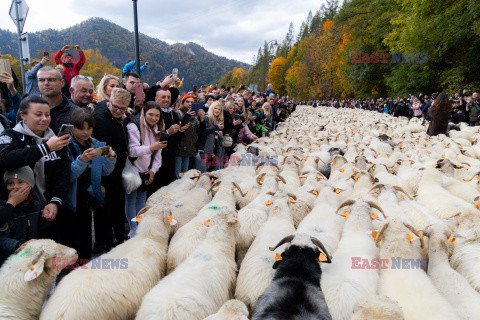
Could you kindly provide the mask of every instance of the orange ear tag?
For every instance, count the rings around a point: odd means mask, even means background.
[[[139,222],[141,222],[143,218],[143,214],[142,214],[140,215],[139,215],[135,217],[132,219],[130,220],[133,222],[141,223]]]
[[[283,259],[281,255],[278,253],[276,253],[275,260],[276,261],[281,261]]]
[[[338,170],[341,172],[344,172],[344,169],[342,168]]]
[[[371,219],[374,220],[379,218],[378,215],[373,212],[371,214]]]
[[[183,176],[185,174],[182,172],[178,175]]]
[[[317,181],[319,181],[323,178],[320,176],[319,176],[317,177]]]
[[[215,181],[212,177],[210,181],[212,182],[210,183],[212,183],[216,182]]]
[[[357,182],[358,181],[358,177],[354,176],[356,177],[353,177],[354,181]]]
[[[207,220],[202,223],[207,227],[209,227],[210,221],[210,219]]]
[[[235,192],[235,188],[231,187],[233,188],[231,188],[232,190],[233,195]]]
[[[418,232],[421,237],[421,238],[425,240],[425,235],[424,237],[423,231],[418,231]]]
[[[328,261],[327,257],[322,253],[320,253],[318,261],[321,262]]]
[[[373,230],[371,233],[372,236],[375,240],[378,234],[378,231],[377,230]]]
[[[219,190],[219,188],[215,189],[215,192],[218,192]]]
[[[440,156],[443,158],[441,159],[445,159],[445,155]]]
[[[347,218],[348,216],[348,214],[346,210],[341,214],[342,217]]]
[[[273,203],[269,200],[267,200],[266,205],[267,206],[271,206],[272,204]]]
[[[452,233],[449,237],[448,241],[451,242],[455,242],[455,235]]]
[[[340,189],[336,188],[335,189],[336,194],[338,194],[342,191]]]
[[[318,196],[318,192],[316,189],[312,191],[312,195],[313,194],[316,196]]]
[[[335,167],[336,161],[332,161],[332,165],[334,165]]]
[[[289,201],[290,203],[294,204],[297,202],[292,198],[290,198]]]
[[[480,202],[476,204],[476,208],[479,209],[480,209]]]
[[[173,216],[168,216],[167,219],[167,223],[168,221],[171,226],[172,226],[177,224],[177,220],[174,219]]]
[[[34,267],[32,266],[29,268],[32,272],[34,269]]]
[[[405,199],[405,196],[402,194],[400,194],[400,198],[403,199]]]
[[[195,177],[194,180],[196,183],[198,181],[198,177]]]
[[[408,241],[411,243],[412,243],[413,237],[413,235],[412,234],[408,234],[407,237]]]
[[[355,167],[353,170],[354,173],[358,172],[358,171]]]

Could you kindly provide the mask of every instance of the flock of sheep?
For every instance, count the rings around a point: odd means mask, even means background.
[[[93,268],[91,263],[69,273],[56,287],[42,309],[43,304],[60,269],[53,267],[52,258],[73,260],[77,255],[74,250],[44,239],[33,242],[8,259],[0,271],[0,319],[100,319],[177,320],[312,319],[418,319],[425,320],[480,319],[480,143],[479,127],[462,127],[457,131],[450,131],[448,136],[428,137],[422,121],[359,110],[301,106],[270,135],[248,146],[238,146],[228,167],[219,171],[201,174],[196,170],[189,170],[183,177],[153,194],[137,217],[139,226],[135,236],[99,258],[128,261],[128,268]],[[264,160],[257,165],[243,161],[255,152]]]

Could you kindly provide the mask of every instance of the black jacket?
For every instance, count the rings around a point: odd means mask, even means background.
[[[162,149],[162,157],[173,157],[175,154],[175,150],[176,150],[180,140],[183,137],[184,133],[179,131],[178,132],[169,136],[167,146],[166,148]],[[179,124],[180,120],[177,112],[173,111],[167,112],[162,111],[165,127],[165,132],[174,124]]]
[[[94,138],[100,141],[106,142],[107,145],[111,146],[117,155],[117,159],[114,170],[109,176],[104,178],[108,181],[115,182],[121,181],[121,175],[124,168],[128,152],[128,133],[123,119],[117,119],[113,117],[107,106],[107,101],[104,101],[98,104],[98,105],[93,113],[95,120],[95,126],[93,132]]]
[[[0,176],[3,177],[5,170],[13,170],[28,165],[34,172],[36,163],[45,156],[44,170],[46,190],[44,194],[48,203],[55,203],[60,207],[67,195],[70,183],[70,162],[67,152],[67,148],[51,152],[46,143],[37,144],[34,137],[22,134],[12,129],[6,129],[0,137]]]
[[[67,96],[62,95],[63,99],[62,103],[55,107],[50,110],[51,121],[49,127],[53,130],[56,135],[59,131],[62,124],[68,124],[70,119],[70,115],[72,111],[79,107],[66,97]]]
[[[0,266],[10,255],[14,253],[19,246],[30,239],[34,239],[38,237],[38,232],[42,225],[47,224],[46,220],[42,217],[41,211],[42,207],[41,203],[35,198],[32,197],[28,200],[23,202],[15,207],[9,204],[6,204],[6,200],[0,200]]]

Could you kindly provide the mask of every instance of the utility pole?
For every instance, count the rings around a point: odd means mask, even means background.
[[[134,21],[134,32],[135,50],[136,68],[137,72],[141,77],[140,64],[139,43],[138,23],[137,6],[137,0],[131,0],[133,1]]]
[[[27,14],[29,9],[28,6],[24,0],[13,0],[11,6],[9,13],[17,27],[18,39],[17,37],[19,51],[21,71],[23,91],[24,94],[26,86],[25,80],[24,59],[24,54],[22,46],[22,41],[28,41],[26,35],[24,38],[22,35],[23,30]]]

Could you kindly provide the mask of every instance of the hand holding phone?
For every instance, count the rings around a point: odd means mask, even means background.
[[[60,137],[61,137],[67,134],[72,135],[74,126],[72,125],[66,124],[62,124],[62,125],[57,136]]]
[[[96,153],[97,157],[104,156],[105,156],[109,155],[110,151],[110,146],[107,145],[107,146],[102,147],[94,149],[94,150]]]
[[[178,77],[178,69],[176,68],[175,67],[172,71],[172,79],[175,81]]]
[[[143,103],[145,100],[145,94],[143,88],[143,83],[139,82],[141,83],[135,83],[134,87],[135,97],[135,101],[139,103]]]
[[[182,127],[189,123],[190,123],[190,121],[192,117],[193,116],[189,113],[186,113],[182,119],[180,123],[181,128]]]

